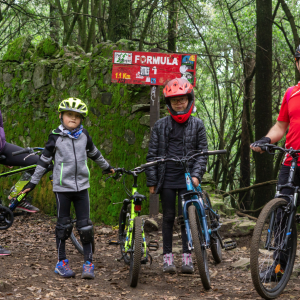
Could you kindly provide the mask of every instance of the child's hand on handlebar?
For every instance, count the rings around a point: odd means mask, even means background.
[[[198,187],[199,183],[199,179],[196,177],[192,177],[192,179],[194,187]]]
[[[155,194],[155,192],[156,186],[153,186],[149,187],[150,194]]]
[[[110,168],[111,173],[108,174],[114,174],[115,172],[116,171],[112,168],[111,170]]]

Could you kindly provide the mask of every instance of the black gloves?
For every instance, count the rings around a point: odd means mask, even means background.
[[[29,188],[32,189],[29,191],[31,191],[35,188],[36,184],[34,184],[30,182],[24,186],[22,190],[23,191]]]
[[[259,147],[259,145],[265,144],[269,144],[271,143],[271,139],[268,137],[262,137],[260,140],[256,141],[250,145],[253,147]]]

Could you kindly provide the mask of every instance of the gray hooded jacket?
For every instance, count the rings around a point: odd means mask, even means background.
[[[103,169],[107,169],[111,166],[104,158],[100,152],[93,143],[86,129],[83,129],[83,131],[77,139],[71,138],[60,130],[60,128],[56,128],[49,136],[48,142],[46,143],[45,148],[37,164],[37,167],[32,177],[30,182],[37,185],[46,170],[46,169],[54,158],[53,181],[53,192],[74,192],[83,190],[89,188],[89,179],[90,175],[87,163],[87,156],[93,160]]]

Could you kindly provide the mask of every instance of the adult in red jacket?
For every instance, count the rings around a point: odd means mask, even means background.
[[[296,150],[300,150],[300,82],[295,86],[289,88],[284,95],[280,110],[279,115],[275,124],[270,130],[267,135],[249,146],[254,151],[264,153],[258,145],[269,143],[273,144],[279,141],[283,137],[289,127],[289,130],[286,136],[285,148],[289,148],[291,147]],[[280,255],[275,250],[274,255],[275,263],[260,275],[268,281],[274,281],[278,280],[278,276],[280,276],[284,273],[284,269],[286,265],[286,257],[284,254]],[[287,184],[292,158],[288,153],[284,158],[278,177],[278,185]],[[295,182],[296,186],[300,186],[300,156],[297,163],[297,166],[295,177]],[[283,188],[280,193],[286,195],[282,197],[289,202],[291,198],[287,195],[292,195],[294,191],[288,188]],[[295,57],[296,66],[300,72],[300,44],[296,50]],[[275,274],[275,270],[279,264],[281,268],[280,271]]]

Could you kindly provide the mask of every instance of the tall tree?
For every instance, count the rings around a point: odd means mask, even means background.
[[[256,67],[255,102],[255,140],[259,139],[267,134],[272,125],[272,0],[256,0],[256,18],[257,22],[256,39]],[[272,156],[266,154],[262,155],[258,153],[254,153],[255,161],[256,179],[256,183],[268,181],[273,179],[273,163]],[[254,208],[259,208],[270,200],[274,196],[273,191],[270,187],[266,186],[255,189]]]
[[[178,7],[178,1],[176,0],[168,0],[168,5],[169,3],[168,10],[168,50],[172,52],[176,52],[176,45],[177,27]]]
[[[128,39],[130,36],[130,4],[131,0],[109,0],[109,7],[108,30],[108,39],[114,42],[115,42],[121,39]]]

